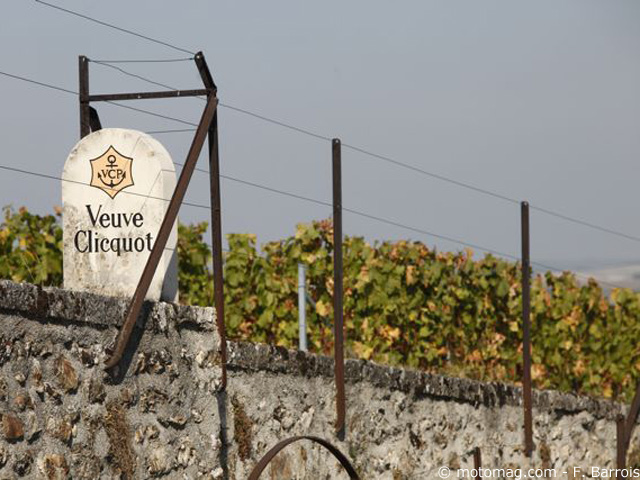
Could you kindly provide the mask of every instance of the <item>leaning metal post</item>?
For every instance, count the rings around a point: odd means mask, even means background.
[[[335,137],[332,142],[333,203],[333,229],[334,251],[334,293],[333,297],[334,317],[334,334],[335,338],[334,355],[334,366],[336,390],[336,409],[337,413],[336,430],[339,436],[344,436],[345,432],[346,408],[344,368],[344,335],[343,312],[343,267],[342,244],[342,190],[341,167],[341,141]]]
[[[529,203],[524,200],[521,204],[521,226],[522,248],[522,305],[523,327],[523,393],[524,415],[524,435],[525,453],[527,457],[531,457],[533,449],[532,410],[531,356],[530,319],[530,246],[529,223]]]
[[[206,107],[198,126],[190,149],[175,190],[171,199],[157,237],[127,312],[124,323],[118,335],[113,353],[106,363],[105,368],[109,369],[118,364],[122,357],[143,304],[147,292],[152,280],[176,219],[204,142],[215,113],[218,101],[213,91],[208,98]]]
[[[212,248],[214,279],[214,301],[216,312],[216,318],[221,344],[220,350],[222,371],[222,378],[221,389],[226,389],[227,381],[227,351],[224,303],[223,266],[222,249],[221,199],[220,188],[220,177],[217,111],[208,131],[211,210],[211,220]],[[205,88],[217,94],[217,88],[202,52],[198,52],[194,58],[196,64]]]

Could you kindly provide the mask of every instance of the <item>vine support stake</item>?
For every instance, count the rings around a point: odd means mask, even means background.
[[[335,137],[332,141],[332,166],[333,188],[333,229],[334,251],[334,292],[333,296],[334,318],[334,336],[335,340],[334,351],[334,366],[336,393],[336,409],[337,415],[335,428],[340,439],[345,437],[346,405],[344,367],[344,335],[343,312],[343,267],[342,244],[343,240],[342,233],[342,187],[341,164],[341,141]]]
[[[616,419],[616,465],[617,469],[622,470],[626,468],[626,455],[627,451],[626,438],[625,419],[623,415],[619,415]],[[620,472],[617,476],[617,480],[622,480],[625,478]]]
[[[524,427],[524,441],[525,455],[531,458],[533,450],[532,399],[531,362],[530,310],[530,239],[529,216],[529,203],[524,200],[521,204],[521,229],[522,251],[522,309],[523,331],[523,377],[522,381],[523,387]]]
[[[637,418],[640,411],[640,381],[638,381],[635,394],[626,417],[623,421],[623,425],[618,427],[618,437],[622,436],[622,439],[618,438],[618,458],[619,464],[626,465],[626,457]],[[617,467],[621,469],[625,467]]]

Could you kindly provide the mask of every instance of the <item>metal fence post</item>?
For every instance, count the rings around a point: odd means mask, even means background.
[[[626,468],[626,457],[627,443],[625,423],[625,419],[623,415],[619,415],[616,419],[616,438],[617,442],[616,447],[616,469],[622,470]],[[618,471],[617,480],[624,480],[625,476],[620,472]]]
[[[332,166],[333,188],[333,229],[334,251],[334,293],[333,297],[334,317],[334,334],[335,338],[334,355],[334,367],[336,390],[336,410],[337,414],[336,425],[336,431],[340,437],[345,435],[346,406],[344,368],[344,335],[343,312],[343,268],[342,245],[342,190],[341,167],[341,141],[335,137],[332,141]]]
[[[89,70],[88,65],[89,61],[87,57],[83,55],[79,55],[79,92],[80,114],[80,138],[82,139],[90,133],[90,118],[89,95]]]
[[[306,352],[308,350],[307,343],[306,311],[306,267],[303,263],[298,263],[298,294],[299,340],[299,350]]]
[[[224,305],[223,263],[222,254],[221,196],[220,189],[220,179],[218,133],[217,111],[216,111],[209,129],[208,137],[209,143],[210,194],[211,198],[212,234],[212,250],[214,277],[214,302],[221,345],[220,346],[222,370],[221,389],[226,389],[227,381],[227,352]]]
[[[523,330],[523,393],[524,415],[524,439],[525,453],[527,457],[531,457],[533,449],[532,405],[531,362],[530,312],[530,240],[529,217],[529,203],[524,200],[521,204],[521,228],[522,250],[522,308]]]
[[[476,447],[473,454],[474,460],[474,468],[476,472],[475,480],[482,480],[481,471],[480,473],[481,467],[481,452],[480,447]]]
[[[220,180],[218,116],[216,110],[208,132],[211,211],[212,252],[214,276],[214,301],[217,323],[221,345],[220,350],[222,371],[221,390],[226,389],[227,381],[227,350],[225,321],[222,249],[221,203]],[[217,95],[217,88],[203,53],[200,51],[193,57],[204,85],[210,95]]]

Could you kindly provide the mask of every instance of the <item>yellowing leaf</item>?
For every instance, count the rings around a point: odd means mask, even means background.
[[[315,306],[317,314],[323,317],[324,317],[328,316],[329,312],[329,305],[320,300],[318,301],[317,301]]]
[[[411,285],[415,283],[416,281],[415,270],[416,272],[416,267],[412,265],[406,267],[406,273],[405,271],[406,281],[407,285]]]

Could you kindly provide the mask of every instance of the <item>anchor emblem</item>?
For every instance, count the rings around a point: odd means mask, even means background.
[[[105,153],[90,161],[92,170],[91,186],[101,189],[113,199],[121,190],[134,185],[132,174],[132,166],[133,158],[127,157],[121,154],[111,145]]]

